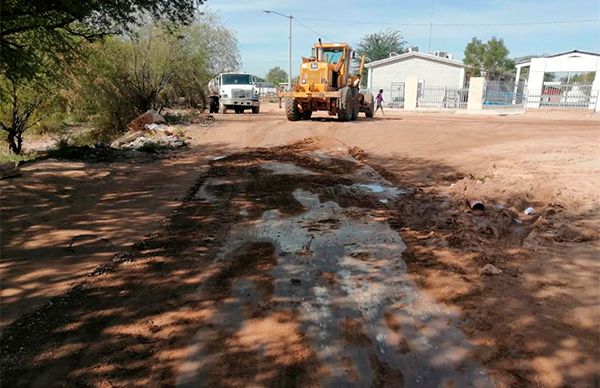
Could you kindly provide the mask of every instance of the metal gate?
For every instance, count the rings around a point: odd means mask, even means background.
[[[389,101],[388,106],[394,108],[404,108],[404,86],[405,86],[404,82],[392,82],[390,86],[389,95]]]
[[[513,81],[487,81],[484,96],[483,107],[495,109],[500,108],[509,108],[522,107],[525,102],[526,91],[524,82],[519,82],[516,88]]]
[[[461,109],[466,108],[468,96],[468,88],[460,88],[442,85],[442,86],[422,84],[420,82],[417,97],[417,107],[426,108],[438,108]]]
[[[540,99],[540,107],[565,108],[589,108],[590,106],[594,106],[598,97],[598,92],[592,90],[592,83],[572,83],[550,82],[545,82],[542,88]]]

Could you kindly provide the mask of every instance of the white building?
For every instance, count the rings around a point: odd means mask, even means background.
[[[573,50],[568,52],[561,53],[544,57],[534,58],[516,64],[517,73],[516,78],[517,83],[524,69],[528,67],[528,72],[526,84],[528,95],[527,108],[537,108],[545,103],[545,98],[549,101],[554,100],[557,105],[563,103],[567,105],[578,98],[571,95],[576,93],[573,86],[560,88],[562,84],[568,84],[569,77],[575,74],[590,73],[595,73],[592,84],[585,93],[591,95],[587,102],[592,109],[597,107],[597,98],[600,87],[600,53]],[[558,80],[548,80],[547,74],[563,74],[562,78]],[[585,88],[576,85],[575,88]]]
[[[462,62],[447,58],[448,54],[444,53],[429,54],[416,51],[410,51],[406,53],[398,55],[393,54],[388,58],[383,59],[366,64],[365,67],[368,71],[367,80],[367,87],[372,90],[382,89],[387,90],[400,83],[404,83],[407,78],[417,78],[424,86],[440,86],[456,88],[462,88],[464,83],[466,66]]]

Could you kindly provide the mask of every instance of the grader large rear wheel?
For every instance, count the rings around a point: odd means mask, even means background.
[[[294,98],[287,98],[285,103],[286,107],[286,115],[289,121],[299,121],[302,117],[302,115],[298,108],[298,105]]]
[[[354,97],[351,88],[347,87],[341,88],[341,96],[338,102],[338,113],[337,111],[339,121],[348,121],[352,119],[353,107]]]

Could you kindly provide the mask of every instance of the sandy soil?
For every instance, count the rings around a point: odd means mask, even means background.
[[[21,177],[2,181],[2,379],[10,385],[128,385],[149,383],[173,385],[290,385],[465,386],[596,386],[600,384],[600,327],[599,200],[600,142],[598,117],[584,112],[546,112],[504,117],[392,112],[375,119],[341,124],[321,114],[309,122],[289,123],[275,106],[264,106],[260,115],[220,115],[211,129],[190,126],[191,148],[162,157],[98,162],[43,161],[24,165]],[[375,182],[401,191],[366,192],[356,185]],[[485,211],[469,210],[466,200],[482,200]],[[489,263],[503,272],[491,276],[480,272]],[[343,230],[363,230],[359,237],[342,234]],[[536,211],[529,216],[522,212],[531,205]],[[294,147],[272,148],[298,142]],[[272,147],[256,151],[243,148]]]

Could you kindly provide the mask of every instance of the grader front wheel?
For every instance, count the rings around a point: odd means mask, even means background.
[[[291,121],[298,121],[302,119],[302,115],[298,108],[298,105],[294,98],[287,98],[286,101],[286,115],[288,120]]]
[[[337,112],[339,121],[348,121],[352,119],[354,98],[351,88],[347,87],[341,88],[341,96],[338,102],[338,110]]]
[[[363,109],[367,118],[372,118],[374,115],[375,106],[374,103],[374,98],[373,94],[367,92],[364,96],[364,105],[365,105],[364,109]]]

